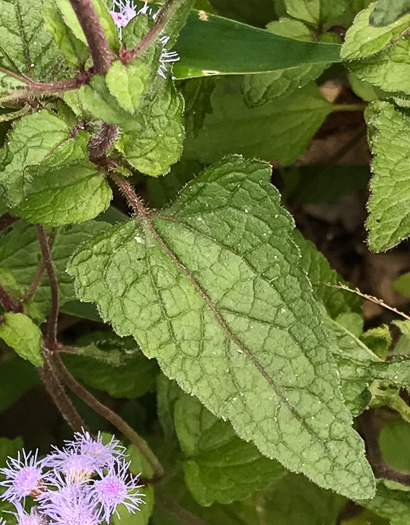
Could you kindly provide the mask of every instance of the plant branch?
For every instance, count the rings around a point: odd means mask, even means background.
[[[50,358],[52,354],[46,348],[43,353],[44,361],[44,366],[38,369],[44,384],[54,403],[71,428],[75,431],[80,431],[83,429],[87,430],[87,426],[78,413],[57,377],[50,363]]]
[[[117,414],[112,411],[97,399],[77,381],[67,369],[58,353],[54,353],[52,357],[53,363],[59,375],[71,391],[82,400],[91,408],[114,426],[132,442],[147,460],[153,469],[156,479],[162,478],[164,473],[163,467],[149,447],[146,441],[142,438]]]
[[[111,66],[112,61],[111,54],[107,40],[98,17],[90,0],[70,0],[71,5],[73,8],[87,40],[88,45],[93,61],[93,69],[96,74],[106,74]]]
[[[51,350],[55,350],[58,348],[57,333],[57,329],[59,310],[59,291],[58,282],[52,258],[51,249],[45,231],[44,226],[37,224],[36,227],[37,236],[39,241],[42,254],[42,258],[47,272],[51,291],[51,304],[50,311],[47,322],[47,329],[46,346]]]
[[[4,308],[7,312],[19,313],[23,313],[24,309],[23,310],[23,305],[11,297],[10,295],[4,287],[0,284],[0,303]]]
[[[123,63],[128,64],[133,60],[142,56],[156,41],[167,25],[173,17],[178,9],[189,0],[167,0],[163,7],[156,15],[155,24],[148,33],[133,50],[123,54]]]
[[[137,215],[143,218],[148,218],[148,213],[142,201],[136,194],[134,190],[130,184],[125,180],[123,176],[115,172],[111,173],[112,178],[119,188],[125,197],[129,205]]]
[[[5,213],[0,216],[0,231],[6,230],[16,222],[19,220],[19,217],[14,217],[9,214],[10,213]]]
[[[28,301],[33,297],[39,286],[43,275],[45,270],[45,265],[43,259],[42,259],[38,265],[36,271],[35,275],[30,285],[28,290],[24,295],[22,299],[23,304],[24,303]]]

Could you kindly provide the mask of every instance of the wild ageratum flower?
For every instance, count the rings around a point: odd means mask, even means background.
[[[91,478],[96,471],[98,462],[88,455],[79,454],[75,451],[65,449],[61,450],[54,448],[55,452],[49,455],[45,460],[45,466],[53,469],[57,472],[63,472],[69,482],[80,482]],[[50,473],[47,478],[50,480]],[[54,476],[51,473],[51,478]]]
[[[74,434],[75,438],[73,441],[66,441],[66,450],[73,451],[78,454],[92,458],[97,469],[101,469],[109,465],[116,458],[124,457],[125,453],[125,448],[120,445],[120,442],[113,437],[111,439],[107,444],[103,444],[103,439],[100,432],[95,440],[88,432],[84,431],[82,432],[77,432]]]
[[[47,525],[48,523],[45,517],[38,513],[34,507],[28,515],[23,509],[19,509],[19,512],[15,514],[18,520],[18,525]],[[1,521],[0,524],[1,525]]]
[[[110,12],[115,24],[119,30],[120,40],[122,37],[122,29],[127,26],[130,21],[137,16],[143,15],[152,17],[155,19],[156,14],[152,14],[152,10],[146,1],[144,5],[138,12],[136,9],[131,0],[113,0],[113,8]],[[168,65],[174,62],[179,61],[180,57],[176,51],[168,51],[166,46],[171,38],[168,36],[164,36],[159,39],[162,46],[158,69],[157,71],[159,76],[166,78],[166,74],[168,71]]]
[[[98,502],[100,509],[100,515],[104,520],[108,522],[114,513],[118,515],[117,509],[120,504],[124,505],[130,513],[135,513],[139,508],[140,504],[144,503],[141,498],[143,495],[136,490],[142,486],[138,484],[138,476],[133,476],[129,471],[129,463],[119,460],[115,460],[110,466],[106,473],[100,473],[101,479],[95,480],[92,486],[91,492],[94,499]]]
[[[0,468],[0,474],[4,475],[6,479],[0,483],[0,486],[6,487],[7,490],[2,494],[1,499],[8,501],[15,504],[23,500],[28,496],[34,497],[40,494],[44,490],[43,483],[43,461],[38,459],[38,451],[26,453],[26,451],[18,452],[17,459],[13,458],[8,458],[5,468]]]

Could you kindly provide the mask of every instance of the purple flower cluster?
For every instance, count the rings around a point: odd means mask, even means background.
[[[53,448],[52,452],[43,459],[38,459],[38,453],[24,452],[18,454],[17,459],[9,457],[5,468],[0,468],[0,473],[5,478],[0,485],[6,489],[0,498],[13,504],[17,510],[13,513],[21,525],[98,525],[109,521],[114,514],[118,514],[118,506],[122,505],[130,512],[134,513],[143,502],[142,494],[138,492],[138,476],[133,476],[129,471],[130,463],[126,461],[125,449],[113,437],[108,444],[104,444],[100,433],[95,440],[87,431],[75,433],[73,441],[67,441],[63,449]],[[25,504],[29,502],[31,511],[27,512]],[[6,525],[4,519],[0,517],[0,525]]]
[[[146,1],[144,5],[138,12],[132,0],[113,0],[113,8],[110,12],[115,24],[119,30],[120,38],[122,37],[122,29],[127,26],[130,21],[136,17],[142,15],[151,16],[155,19],[155,14],[152,13],[152,9],[148,5]],[[174,51],[168,51],[166,46],[171,38],[167,36],[161,36],[160,41],[162,48],[157,72],[161,77],[166,78],[168,64],[178,61],[179,59],[178,53]]]

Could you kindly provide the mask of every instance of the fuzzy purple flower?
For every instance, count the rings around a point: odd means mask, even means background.
[[[47,520],[45,517],[38,513],[34,507],[29,514],[22,509],[20,509],[16,516],[18,520],[18,525],[47,525]]]
[[[0,474],[4,475],[6,479],[0,483],[0,486],[6,487],[7,490],[2,494],[1,499],[16,503],[24,499],[28,496],[34,497],[42,492],[43,488],[43,461],[38,460],[38,451],[26,453],[24,450],[22,453],[18,452],[17,459],[13,458],[8,458],[5,468],[0,468]]]
[[[66,446],[69,451],[75,451],[75,453],[92,458],[97,469],[101,469],[111,464],[115,458],[119,458],[124,457],[125,452],[125,448],[120,445],[119,441],[112,437],[110,441],[106,444],[103,444],[103,439],[100,432],[95,440],[88,432],[84,431],[82,432],[75,432],[75,440],[66,442]]]
[[[144,495],[140,493],[136,490],[142,486],[138,484],[138,476],[133,476],[129,471],[130,464],[122,461],[116,460],[110,466],[106,473],[101,473],[101,479],[94,481],[91,490],[93,496],[100,506],[100,514],[102,518],[108,522],[110,518],[114,513],[118,515],[117,509],[120,504],[124,505],[129,512],[134,513],[144,501],[140,498]]]

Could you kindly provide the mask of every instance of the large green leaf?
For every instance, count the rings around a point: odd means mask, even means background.
[[[246,0],[210,0],[210,4],[215,8],[216,12],[222,16],[253,25],[263,27],[275,17],[275,9],[272,0],[253,0],[251,3]],[[205,9],[207,12],[212,11],[208,8],[196,6],[199,9]]]
[[[22,73],[31,78],[43,81],[53,76],[61,65],[61,55],[53,40],[52,36],[45,28],[43,16],[43,0],[30,0],[29,2],[21,0],[0,0],[0,66],[15,73]]]
[[[365,58],[377,53],[383,49],[394,40],[398,40],[401,35],[409,28],[410,22],[410,16],[403,17],[397,23],[393,23],[384,27],[374,27],[370,25],[369,18],[370,14],[374,8],[375,4],[374,2],[367,8],[360,12],[355,19],[353,24],[346,33],[346,38],[341,50],[341,58],[348,60]]]
[[[32,364],[16,356],[16,358],[0,362],[0,413],[2,413],[14,404],[24,393],[40,383],[40,377]]]
[[[289,164],[303,154],[309,142],[328,115],[337,108],[326,100],[315,85],[310,84],[286,97],[270,101],[262,106],[251,108],[247,107],[241,89],[242,80],[238,78],[222,78],[211,96],[212,113],[205,116],[203,127],[194,135],[188,128],[184,149],[184,158],[193,159],[206,163],[215,162],[228,154],[239,153],[251,158],[257,157],[266,160],[276,159],[283,165]]]
[[[410,187],[409,183],[410,171],[410,161],[408,156],[410,145],[410,121],[395,110],[394,106],[386,102],[377,102],[368,107],[365,114],[369,130],[371,148],[374,158],[372,165],[373,177],[370,184],[371,194],[368,205],[369,215],[366,225],[369,232],[369,246],[371,250],[378,252],[387,250],[395,246],[410,235]]]
[[[36,326],[30,318],[21,313],[6,313],[0,322],[0,337],[6,344],[12,348],[22,357],[28,360],[36,366],[43,366],[42,347],[42,333],[38,326]]]
[[[336,21],[344,12],[348,6],[348,0],[340,0],[336,2],[333,0],[284,0],[285,5],[288,15],[294,18],[302,20],[317,27],[325,25]]]
[[[156,357],[167,376],[175,378],[183,389],[199,397],[206,407],[218,417],[229,419],[238,435],[246,441],[253,441],[264,455],[277,459],[290,469],[303,472],[321,486],[355,497],[371,497],[374,489],[372,472],[364,456],[363,443],[351,427],[351,418],[343,403],[322,317],[304,270],[299,266],[299,251],[291,239],[293,221],[279,203],[279,194],[269,183],[271,172],[268,164],[234,157],[208,169],[186,187],[172,207],[161,214],[121,225],[81,247],[68,266],[68,272],[75,277],[76,291],[80,300],[97,303],[103,318],[112,323],[118,334],[135,336],[146,356]]]
[[[282,477],[285,471],[279,463],[262,456],[255,446],[238,438],[230,424],[217,418],[211,413],[195,398],[185,395],[176,402],[174,415],[176,430],[182,449],[187,457],[184,463],[185,478],[188,488],[196,499],[201,505],[208,506],[216,502],[226,504],[241,500],[271,485],[278,477]]]
[[[312,42],[304,42],[276,35],[264,30],[206,13],[193,10],[189,17],[187,24],[182,30],[174,49],[179,53],[180,61],[174,65],[174,74],[179,78],[199,77],[205,75],[259,73],[288,69],[307,64],[327,64],[340,61],[340,46],[336,44]]]
[[[401,420],[394,420],[396,421],[387,422],[383,427],[379,436],[379,445],[383,455],[384,460],[394,469],[410,473],[410,426],[408,422]]]
[[[400,490],[400,485],[394,488],[394,483],[379,481],[375,498],[369,501],[363,502],[362,504],[380,516],[388,519],[390,524],[391,525],[408,525],[410,518],[410,492],[407,490]]]
[[[78,160],[73,162],[52,167],[42,167],[28,170],[32,181],[25,191],[25,198],[19,205],[12,210],[13,214],[21,217],[31,222],[54,226],[85,222],[94,218],[107,209],[112,199],[112,191],[106,179],[106,174],[97,166],[87,160]]]

